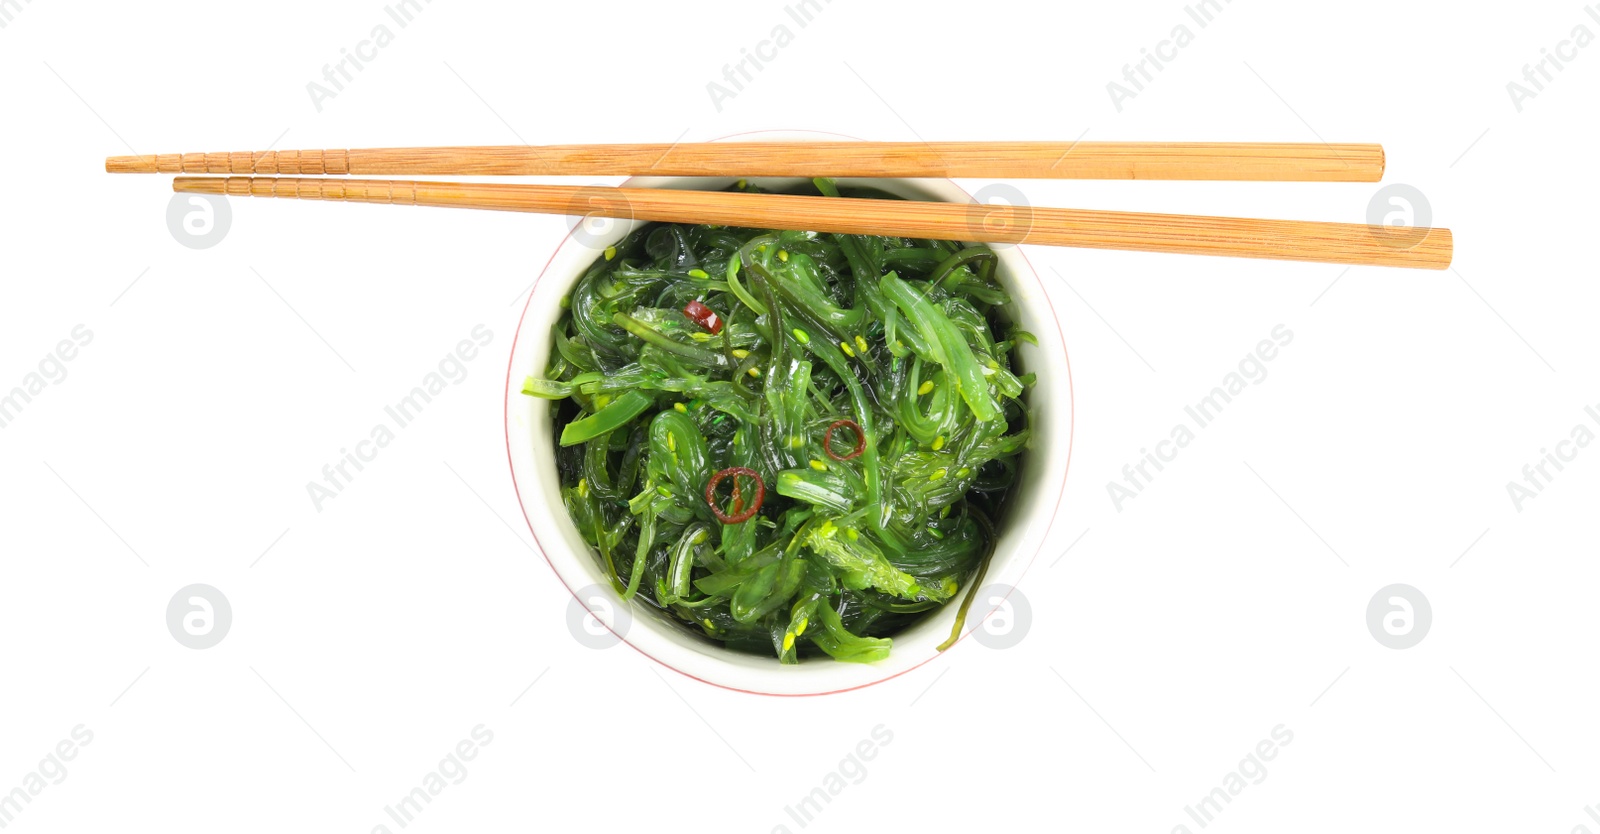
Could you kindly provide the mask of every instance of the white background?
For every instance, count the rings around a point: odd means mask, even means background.
[[[965,829],[1025,818],[1065,830],[1199,830],[1186,813],[1281,723],[1294,739],[1212,822],[1209,830],[1600,830],[1584,805],[1598,802],[1594,502],[1600,487],[1600,450],[1586,449],[1519,511],[1505,488],[1600,405],[1596,350],[1594,106],[1600,46],[1588,46],[1518,112],[1505,86],[1590,18],[1578,2],[1531,2],[1479,13],[1457,4],[1232,2],[1201,29],[1178,4],[830,3],[802,29],[774,2],[683,4],[429,4],[402,30],[379,4],[17,3],[0,35],[6,170],[0,305],[0,393],[20,383],[79,323],[93,340],[0,434],[0,792],[17,787],[81,723],[94,738],[9,824],[8,832],[212,826],[370,832],[478,724],[494,739],[409,827],[419,831],[650,827],[707,831],[801,830],[786,813],[881,723],[894,738],[807,828],[831,832],[913,824]],[[402,145],[705,140],[758,129],[814,129],[884,140],[1086,139],[1383,142],[1391,181],[1417,186],[1457,240],[1455,271],[1433,272],[1033,248],[1027,252],[1056,297],[1072,361],[1078,423],[1060,541],[1047,548],[1023,585],[1034,615],[1019,646],[993,651],[970,641],[909,676],[844,696],[778,700],[721,691],[661,669],[627,648],[585,649],[566,628],[568,595],[530,545],[505,463],[501,388],[523,293],[567,229],[563,218],[235,199],[227,238],[204,252],[181,247],[167,229],[168,178],[104,175],[107,154]],[[1034,205],[1363,221],[1376,184],[1017,183]],[[304,490],[479,323],[494,333],[489,349],[319,514]],[[1120,513],[1106,489],[1279,323],[1296,335],[1268,370]],[[233,630],[204,652],[179,646],[163,622],[173,592],[196,581],[215,585],[232,601]],[[1432,631],[1410,650],[1385,649],[1366,631],[1365,607],[1377,588],[1411,583],[1432,601]],[[319,112],[306,86],[382,23],[395,39]],[[1195,39],[1119,112],[1106,86],[1182,23]],[[706,86],[783,23],[794,39],[719,111]]]

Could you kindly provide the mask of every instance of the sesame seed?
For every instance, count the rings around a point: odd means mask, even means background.
[[[681,413],[687,413],[688,409],[686,405],[681,402],[677,402],[679,403],[674,403],[674,409]]]
[[[929,480],[935,482],[941,480],[947,476],[947,469],[942,467],[930,475]]]
[[[919,396],[928,394],[934,390],[935,386],[934,382],[930,380],[922,382],[917,391]]]
[[[700,269],[691,269],[688,273],[688,277],[699,279],[709,279],[709,274]]]
[[[734,357],[740,359],[747,358],[750,352],[745,349],[734,349],[732,353]]]
[[[844,354],[849,357],[854,358],[856,354],[847,342],[840,342],[839,346]]]
[[[858,351],[864,354],[865,353],[869,352],[869,343],[859,334],[855,336],[855,343]]]
[[[810,340],[809,334],[805,330],[798,328],[794,328],[792,331],[794,338],[802,344],[808,344]]]
[[[946,439],[944,435],[940,435],[936,437],[931,446],[932,450],[937,451],[941,450],[945,446]]]
[[[826,471],[828,468],[827,464],[820,460],[812,459],[809,463],[812,469],[819,471]]]
[[[607,261],[613,260],[617,254],[617,249],[613,246],[605,248],[604,253],[604,259]]]
[[[785,262],[789,261],[789,255],[787,251],[780,249],[777,254],[780,261]]]

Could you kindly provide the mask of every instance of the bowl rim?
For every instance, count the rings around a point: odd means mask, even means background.
[[[621,642],[648,659],[683,676],[725,690],[772,697],[812,697],[859,690],[898,678],[948,654],[948,650],[935,652],[904,667],[890,670],[869,680],[802,691],[777,691],[757,689],[709,678],[683,668],[627,638],[627,627],[620,634],[606,618],[593,611],[551,556],[529,513],[527,499],[517,473],[518,465],[512,442],[512,404],[522,394],[517,374],[519,347],[529,314],[552,265],[572,243],[577,229],[574,225],[555,246],[533,282],[517,322],[509,352],[503,406],[503,423],[508,467],[519,508],[537,549],[555,576],[576,602]],[[1060,518],[1071,461],[1076,428],[1074,388],[1065,332],[1051,295],[1021,245],[1003,254],[1016,256],[1027,271],[1012,278],[1017,281],[1030,274],[1045,301],[1050,325],[1054,328],[1060,346],[1066,411],[1065,444],[1055,502],[1047,502],[1049,518],[1035,548],[1021,560],[1021,567],[1008,586],[1012,591],[1022,581],[1055,531]],[[845,135],[812,131],[785,131],[754,131],[727,135],[711,142],[748,137],[753,140],[796,140],[855,139]],[[720,179],[724,177],[680,178],[628,177],[620,184],[627,187],[664,187],[667,183],[701,179]],[[883,181],[901,181],[913,183],[940,183],[974,203],[977,197],[948,178],[874,178]],[[999,606],[978,615],[977,610],[969,611],[967,629],[957,638],[956,645],[968,639]],[[627,611],[629,621],[648,619],[632,616],[632,605],[616,604],[617,611]],[[774,663],[771,668],[785,674],[794,670]],[[671,628],[670,623],[647,623],[648,628]],[[871,669],[878,664],[857,664]],[[1052,353],[1046,360],[1055,361]]]

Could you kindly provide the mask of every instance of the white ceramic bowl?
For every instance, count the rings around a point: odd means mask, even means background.
[[[550,358],[552,329],[562,312],[560,301],[604,249],[641,225],[644,221],[613,221],[601,233],[581,226],[558,248],[535,283],[516,334],[507,379],[505,415],[508,451],[514,484],[533,537],[560,580],[599,621],[637,651],[686,676],[729,689],[771,695],[810,695],[855,689],[895,677],[940,657],[936,647],[949,636],[957,612],[958,598],[894,637],[890,658],[873,664],[844,663],[821,657],[785,667],[774,657],[737,653],[683,631],[642,601],[623,611],[599,563],[571,522],[561,500],[554,460],[554,429],[548,402],[521,394],[524,377],[544,374]],[[1034,434],[998,529],[998,543],[983,585],[1002,594],[1018,585],[1048,537],[1060,506],[1070,455],[1073,426],[1071,376],[1060,326],[1041,282],[1019,248],[999,248],[996,275],[1013,298],[1012,318],[1038,337],[1038,347],[1024,345],[1018,357],[1022,368],[1039,376],[1026,395],[1033,414]],[[974,198],[949,180],[850,180],[910,199],[970,203]],[[729,187],[731,178],[635,178],[626,186],[711,190]],[[996,594],[985,594],[972,608],[966,624],[967,635],[998,607]],[[779,190],[797,181],[756,179],[762,185]],[[787,134],[771,138],[816,138]]]

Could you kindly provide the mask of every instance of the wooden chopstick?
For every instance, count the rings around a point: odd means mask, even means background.
[[[108,157],[105,170],[114,173],[167,173],[265,175],[488,175],[899,177],[1110,179],[1377,182],[1383,177],[1385,162],[1383,147],[1375,144],[1178,143],[1099,142],[833,142],[782,141],[660,144],[574,145],[306,150],[172,154]]]
[[[872,199],[846,199],[791,195],[606,187],[417,181],[243,177],[176,177],[173,190],[181,192],[466,208],[707,224],[997,243],[1024,243],[1089,248],[1442,269],[1452,261],[1451,231],[1440,228],[1392,229],[1358,224],[1250,219]]]

